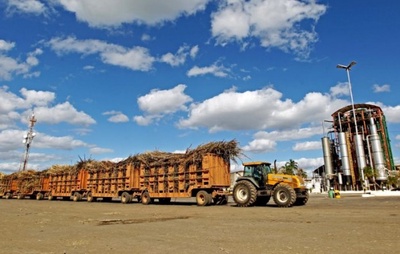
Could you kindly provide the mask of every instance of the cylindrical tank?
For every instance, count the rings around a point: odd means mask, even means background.
[[[330,142],[328,137],[323,137],[322,139],[321,137],[323,153],[324,157],[325,171],[327,178],[331,179],[333,175],[333,171],[332,158],[331,153]]]
[[[360,176],[364,176],[363,170],[366,166],[366,160],[365,155],[363,142],[362,137],[360,134],[356,134],[355,136],[354,134],[355,146],[357,158],[357,163],[360,175]],[[363,178],[362,181],[364,180]]]
[[[370,123],[370,129],[371,133],[370,138],[372,154],[374,167],[377,174],[376,176],[376,180],[382,181],[386,181],[387,179],[386,169],[385,164],[383,152],[380,140],[375,123],[374,124],[374,120],[371,116]]]
[[[338,138],[340,153],[341,158],[343,175],[348,176],[352,175],[351,174],[350,169],[349,159],[347,151],[346,136],[344,132],[339,132],[338,134]]]

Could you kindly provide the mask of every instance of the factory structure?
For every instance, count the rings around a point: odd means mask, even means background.
[[[384,114],[379,106],[368,104],[355,104],[341,108],[332,114],[332,121],[324,121],[332,124],[325,133],[321,140],[324,159],[324,165],[314,171],[315,175],[321,178],[321,183],[324,189],[332,187],[342,190],[360,190],[372,187],[380,189],[388,179],[389,173],[395,169],[388,131]]]

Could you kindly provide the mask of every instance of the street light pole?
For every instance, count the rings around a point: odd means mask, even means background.
[[[357,63],[353,60],[349,65],[345,66],[345,65],[338,64],[336,67],[338,68],[345,69],[347,74],[349,90],[351,100],[352,110],[355,128],[356,135],[355,136],[355,143],[357,156],[357,160],[360,174],[362,183],[364,183],[364,174],[363,170],[366,165],[365,159],[365,155],[363,147],[362,139],[358,132],[358,129],[356,115],[353,97],[352,91],[352,87],[350,77],[350,72],[351,68]]]

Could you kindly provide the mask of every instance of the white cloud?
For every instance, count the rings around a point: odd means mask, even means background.
[[[134,120],[141,125],[146,125],[150,123],[155,119],[161,118],[162,116],[176,112],[176,111],[187,110],[185,104],[192,101],[192,98],[184,93],[185,88],[186,90],[186,85],[180,84],[173,88],[168,90],[161,90],[155,89],[151,90],[149,94],[139,97],[137,101],[140,109],[145,112],[145,116],[135,116]]]
[[[98,54],[103,62],[107,64],[123,67],[133,70],[140,71],[150,71],[155,58],[150,55],[148,49],[141,47],[126,48],[118,45],[106,43],[106,42],[98,40],[79,40],[73,37],[61,38],[57,37],[50,40],[48,44],[57,54],[78,53],[85,55]]]
[[[96,147],[91,148],[89,150],[90,154],[97,154],[112,153],[113,151],[112,149],[104,148]]]
[[[390,85],[386,84],[382,85],[375,84],[374,83],[373,88],[374,93],[389,92],[390,92]]]
[[[25,102],[31,105],[41,106],[45,106],[54,101],[55,97],[55,95],[53,92],[43,91],[27,90],[26,88],[22,88],[20,91],[21,95],[25,98]]]
[[[277,144],[275,141],[266,139],[258,139],[251,141],[249,144],[243,147],[242,146],[243,151],[257,153],[263,153],[273,151],[275,150]]]
[[[73,105],[68,102],[63,102],[65,103],[58,104],[52,107],[46,107],[42,106],[36,107],[34,111],[37,118],[43,123],[56,124],[63,122],[69,123],[70,124],[87,126],[88,125],[95,124],[96,122],[92,117],[81,111],[77,111]]]
[[[103,115],[111,115],[108,119],[109,122],[120,123],[124,122],[128,122],[129,120],[129,119],[126,115],[121,112],[117,111],[106,111],[108,112],[104,112]]]
[[[343,82],[345,83],[338,83],[337,85],[330,88],[330,92],[332,96],[338,96],[336,97],[343,96],[348,96],[350,94],[349,87],[347,82]]]
[[[257,139],[268,139],[276,141],[287,141],[292,140],[305,139],[313,136],[322,134],[322,128],[323,127],[319,126],[318,127],[298,128],[289,130],[285,130],[281,131],[276,130],[269,132],[264,131],[260,131],[254,134],[254,138]]]
[[[266,88],[259,90],[242,92],[242,93],[230,90],[208,99],[202,102],[191,105],[189,114],[187,119],[182,119],[179,123],[180,128],[189,128],[206,127],[212,132],[224,130],[261,130],[273,128],[284,129],[299,127],[304,123],[317,122],[321,123],[321,119],[329,119],[331,113],[337,109],[347,105],[347,102],[333,97],[327,94],[315,93],[315,92],[306,94],[304,98],[298,102],[294,102],[289,99],[282,100],[282,94],[271,88]]]
[[[295,151],[299,151],[314,150],[321,150],[321,142],[317,141],[307,141],[305,142],[297,143],[291,148]]]
[[[314,30],[313,25],[307,30],[301,27],[308,20],[312,20],[315,24],[321,16],[325,13],[327,7],[314,1],[282,0],[281,1],[269,0],[262,1],[256,0],[241,0],[227,1],[221,1],[219,10],[212,14],[212,34],[215,38],[218,44],[224,45],[233,41],[240,42],[246,44],[245,40],[254,37],[259,39],[261,46],[269,48],[276,47],[286,52],[291,51],[301,58],[306,58],[309,56],[311,45],[318,40],[317,35]]]
[[[196,57],[199,51],[199,46],[197,45],[195,46],[193,46],[190,50],[190,57],[193,59]]]
[[[75,13],[77,19],[87,23],[93,27],[100,27],[119,26],[124,23],[135,23],[153,25],[159,24],[168,21],[172,21],[183,15],[191,15],[204,9],[209,0],[193,0],[189,1],[185,0],[176,0],[162,1],[154,0],[138,1],[122,0],[114,1],[110,5],[108,0],[87,0],[83,1],[79,0],[55,0],[68,11]]]
[[[30,73],[31,69],[39,64],[39,60],[38,60],[37,56],[43,53],[41,49],[36,49],[35,51],[28,53],[25,61],[18,60],[3,54],[2,51],[8,51],[12,49],[15,45],[14,43],[3,41],[5,40],[0,40],[0,80],[11,80],[13,75],[21,75],[26,78],[32,77],[36,77],[41,73],[39,72]]]
[[[19,13],[28,13],[36,15],[44,14],[48,11],[47,10],[46,6],[41,2],[37,0],[8,0],[7,3],[7,7],[6,11],[8,14]]]
[[[0,38],[0,52],[3,51],[8,51],[15,47],[15,43],[11,42],[6,42],[8,41],[2,40]]]
[[[205,67],[201,67],[195,66],[190,69],[187,73],[187,75],[188,77],[199,76],[210,74],[215,76],[218,77],[225,77],[229,75],[230,70],[222,65],[217,65],[215,62],[213,65]]]
[[[170,65],[175,67],[181,65],[185,63],[186,59],[189,54],[189,47],[187,46],[181,46],[175,54],[169,53],[163,55],[160,60],[162,62],[164,62]]]

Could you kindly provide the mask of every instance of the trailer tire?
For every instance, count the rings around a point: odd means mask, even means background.
[[[127,192],[123,192],[121,196],[121,202],[124,204],[130,203],[132,200],[132,196]]]
[[[295,203],[296,199],[296,194],[293,188],[287,184],[283,183],[279,183],[274,189],[273,195],[274,201],[278,207],[290,207]]]
[[[82,200],[82,196],[79,192],[75,192],[73,196],[73,201],[76,202],[81,201]]]
[[[5,199],[9,199],[12,198],[12,194],[10,193],[6,193],[5,195]]]
[[[23,199],[26,197],[22,194],[21,193],[17,194],[17,199]]]
[[[90,192],[87,194],[87,202],[91,202],[95,201],[96,198],[92,196],[94,195]]]
[[[255,186],[250,182],[248,181],[239,181],[234,187],[233,192],[233,196],[234,200],[239,207],[246,207],[253,206],[256,201],[257,197],[257,190]]]
[[[54,198],[55,197],[51,195],[53,194],[49,193],[48,198],[49,201],[53,200]]]
[[[40,193],[40,192],[36,194],[36,200],[42,200],[44,197],[43,193]]]
[[[147,192],[143,192],[141,196],[141,201],[143,205],[147,205],[151,203],[151,199],[149,193]]]
[[[206,206],[211,204],[212,203],[212,199],[210,194],[203,190],[200,190],[196,195],[196,202],[198,206]]]

